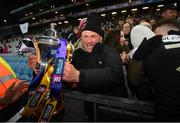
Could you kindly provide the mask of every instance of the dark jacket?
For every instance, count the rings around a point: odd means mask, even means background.
[[[135,56],[139,59],[138,56],[144,56],[143,59],[144,69],[149,79],[152,84],[155,94],[155,111],[157,118],[161,121],[180,121],[180,50],[179,43],[180,45],[180,40],[177,42],[170,41],[165,43],[166,42],[157,43],[161,41],[159,39],[156,35],[156,38],[152,38],[152,39],[140,45],[137,55],[135,52]],[[145,55],[138,55],[144,53],[143,52],[147,54]],[[157,47],[153,47],[154,44]],[[139,52],[142,51],[141,53]]]
[[[149,78],[153,85],[155,92],[155,98],[156,114],[159,116],[157,117],[163,120],[164,121],[180,121],[180,75],[180,71],[175,70],[180,66],[180,48],[171,49],[167,50],[162,46],[160,48],[156,50],[148,57],[144,60],[144,61],[145,70]]]
[[[80,90],[87,93],[98,93],[116,96],[120,96],[125,97],[127,96],[125,88],[123,75],[121,58],[120,57],[118,53],[113,49],[103,44],[98,43],[94,48],[91,54],[85,51],[81,48],[77,49],[74,53],[74,55],[72,63],[75,67],[76,69],[80,70]]]

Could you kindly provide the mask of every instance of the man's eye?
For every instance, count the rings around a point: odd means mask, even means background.
[[[97,36],[93,35],[92,34],[92,38],[95,38]]]

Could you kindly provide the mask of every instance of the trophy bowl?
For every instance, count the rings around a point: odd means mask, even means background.
[[[42,36],[40,37],[36,37],[33,41],[36,51],[37,59],[37,66],[36,66],[38,70],[40,70],[48,64],[50,59],[53,59],[55,57],[56,51],[60,44],[60,40],[52,37],[46,36]]]
[[[56,52],[57,52],[57,48],[60,47],[60,41],[57,37],[57,33],[55,29],[54,28],[54,24],[51,24],[51,28],[50,29],[46,29],[43,34],[42,36],[38,36],[33,39],[34,46],[36,50],[37,60],[37,65],[36,67],[39,71],[48,64],[51,59],[55,58]]]

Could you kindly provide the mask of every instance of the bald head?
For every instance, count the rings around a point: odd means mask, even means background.
[[[163,25],[161,26],[156,28],[154,31],[156,35],[163,35],[164,36],[169,34],[167,33],[171,30],[175,31],[179,31],[180,30],[172,25],[168,24],[165,25]]]
[[[180,25],[178,24],[176,19],[164,19],[162,20],[161,20],[157,23],[156,23],[154,27],[154,31],[156,35],[163,35],[164,36],[169,34],[167,33],[171,30],[176,31],[180,31]]]

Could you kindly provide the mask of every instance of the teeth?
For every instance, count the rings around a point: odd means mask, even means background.
[[[94,48],[93,47],[93,45],[88,45],[87,47],[90,49]]]

